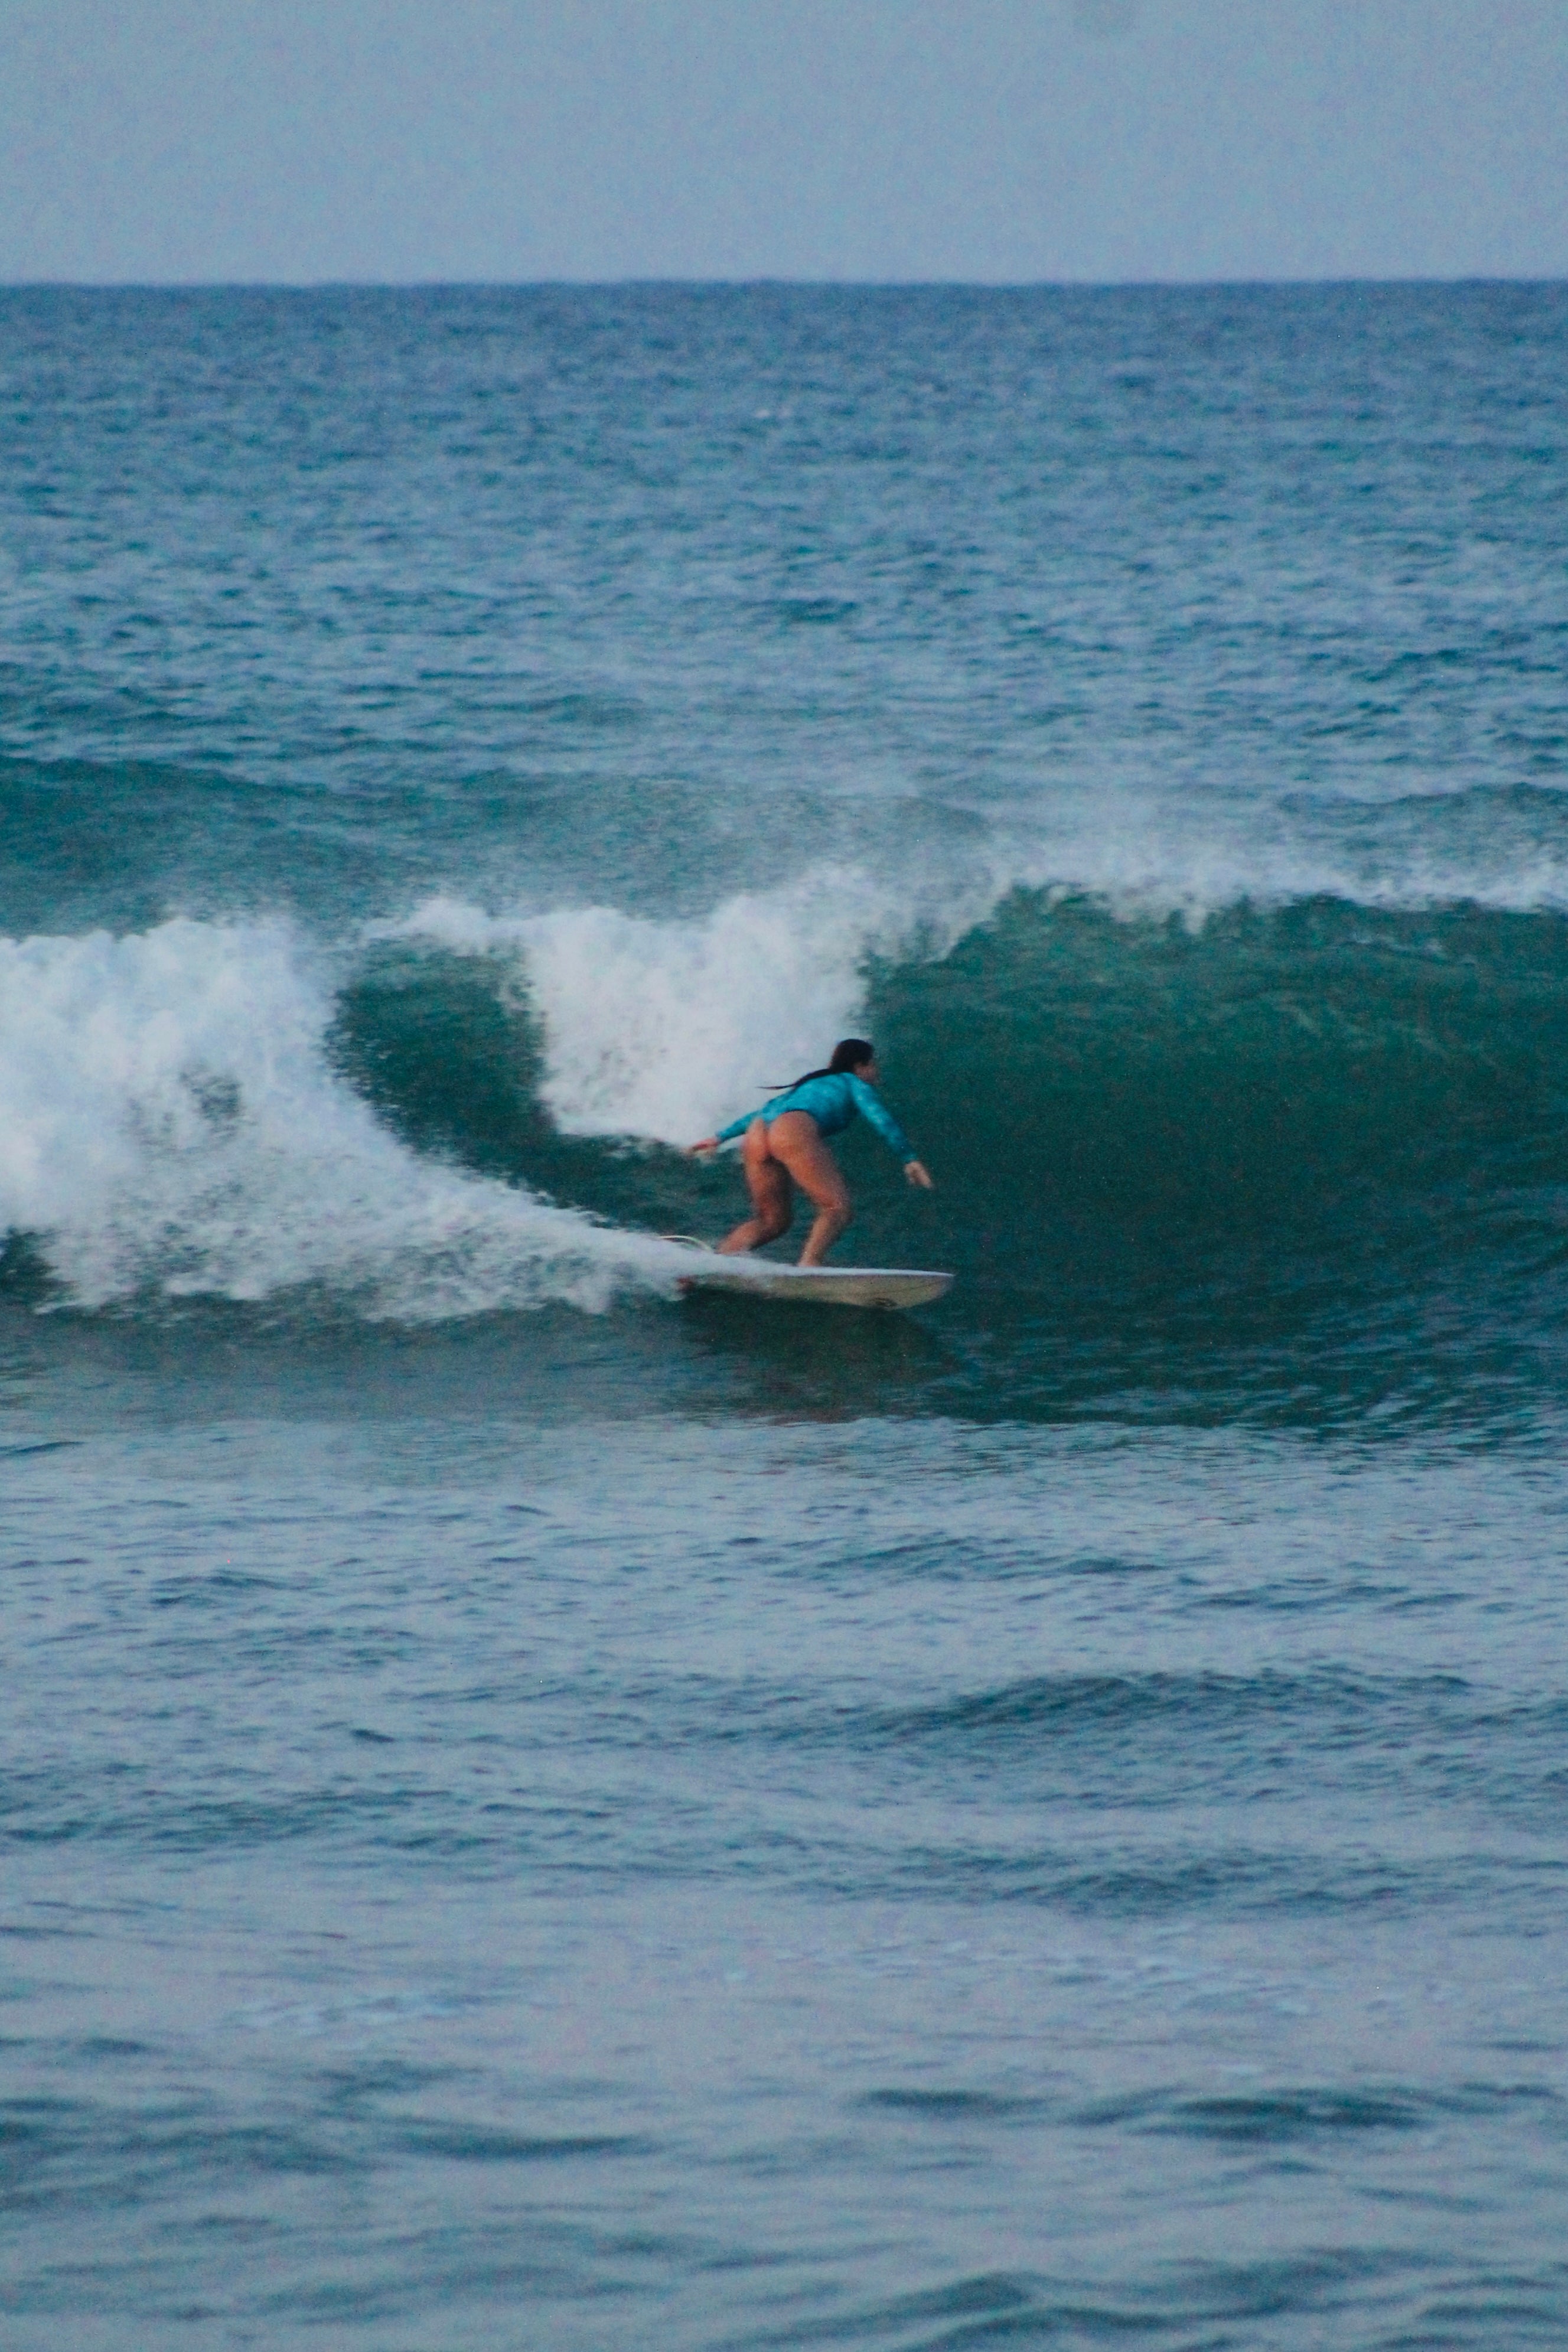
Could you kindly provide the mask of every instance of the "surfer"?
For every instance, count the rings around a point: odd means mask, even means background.
[[[836,1045],[829,1066],[806,1075],[763,1106],[689,1148],[692,1156],[706,1155],[743,1132],[742,1162],[754,1213],[716,1245],[723,1255],[749,1252],[786,1234],[794,1215],[793,1186],[798,1183],[818,1211],[798,1263],[818,1266],[851,1221],[852,1206],[847,1186],[825,1139],[847,1128],[859,1112],[899,1156],[910,1184],[934,1190],[933,1180],[874,1090],[879,1076],[873,1045],[864,1039],[849,1038]]]

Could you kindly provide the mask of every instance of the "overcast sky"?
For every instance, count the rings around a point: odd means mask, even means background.
[[[0,280],[244,281],[704,278],[1090,280],[1568,275],[1568,0],[0,0]]]

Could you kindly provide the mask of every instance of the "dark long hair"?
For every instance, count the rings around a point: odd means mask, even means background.
[[[875,1058],[875,1050],[871,1041],[852,1036],[841,1040],[834,1046],[830,1064],[806,1073],[778,1092],[787,1093],[816,1077],[853,1072]]]

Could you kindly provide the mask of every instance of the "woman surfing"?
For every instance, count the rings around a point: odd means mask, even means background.
[[[717,1245],[721,1255],[750,1252],[787,1233],[794,1215],[794,1185],[799,1184],[818,1211],[799,1262],[803,1266],[819,1265],[851,1221],[852,1206],[847,1186],[826,1140],[862,1114],[898,1155],[910,1184],[934,1190],[932,1178],[874,1090],[879,1076],[873,1045],[866,1040],[850,1037],[836,1045],[829,1066],[806,1075],[763,1106],[689,1148],[692,1156],[706,1155],[744,1132],[742,1162],[754,1213]]]

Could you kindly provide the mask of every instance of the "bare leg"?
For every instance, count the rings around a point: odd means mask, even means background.
[[[793,1190],[789,1171],[771,1152],[768,1127],[759,1118],[749,1126],[743,1143],[742,1164],[752,1202],[753,1215],[734,1229],[718,1245],[720,1254],[744,1254],[773,1240],[788,1231],[794,1215]]]
[[[818,1213],[799,1261],[801,1265],[817,1265],[824,1262],[828,1252],[851,1222],[852,1213],[850,1196],[842,1174],[810,1114],[788,1111],[776,1120],[768,1134],[772,1155],[807,1194]]]

